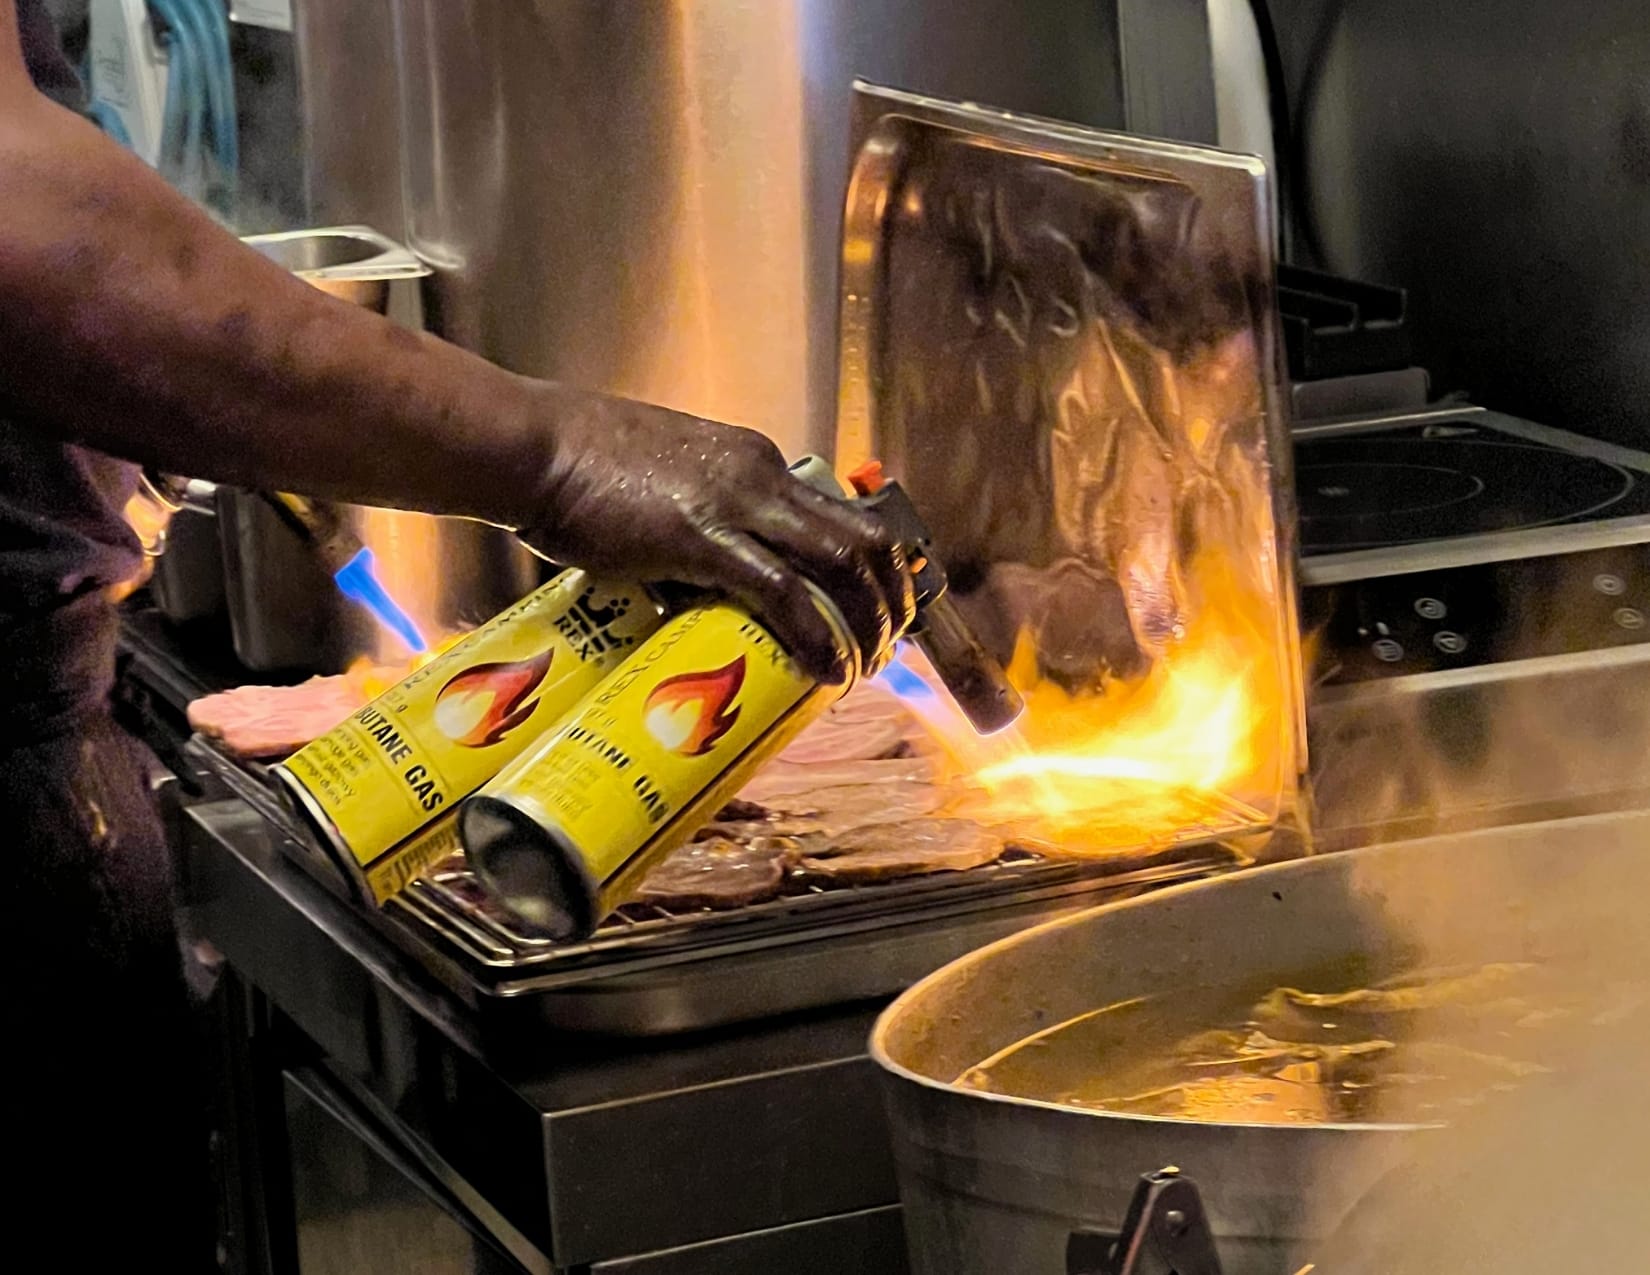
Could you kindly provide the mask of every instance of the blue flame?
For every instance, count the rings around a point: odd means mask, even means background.
[[[909,657],[910,649],[905,642],[896,644],[895,657],[874,680],[903,700],[910,702],[920,702],[935,699],[935,692],[922,676],[902,661]]]
[[[335,573],[334,578],[341,592],[367,610],[383,626],[397,635],[413,654],[422,654],[428,650],[427,644],[413,621],[393,600],[376,577],[374,557],[370,549],[363,547],[342,567]]]

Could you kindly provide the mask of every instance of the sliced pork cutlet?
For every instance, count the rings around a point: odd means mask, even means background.
[[[882,759],[896,757],[903,751],[907,741],[907,724],[903,719],[886,717],[858,720],[834,721],[827,716],[809,726],[777,756],[776,763],[806,766],[835,762]]]
[[[874,683],[860,683],[829,708],[820,720],[825,723],[842,723],[878,720],[906,721],[913,715],[907,706],[891,691]]]
[[[287,687],[245,686],[203,697],[188,704],[187,717],[192,728],[238,758],[261,760],[286,757],[333,728],[367,703],[368,696],[358,680],[340,675],[312,678],[302,684]]]
[[[938,779],[938,767],[934,759],[923,757],[899,757],[868,760],[853,760],[800,765],[782,761],[771,763],[751,779],[737,795],[737,801],[760,807],[768,807],[786,795],[844,786],[889,783],[917,783],[932,784]]]
[[[872,683],[858,686],[800,734],[776,759],[785,764],[812,764],[841,760],[872,760],[934,750],[935,744],[923,720],[890,691]]]
[[[873,882],[937,872],[966,870],[996,861],[1007,847],[1001,833],[967,819],[923,818],[858,827],[839,834],[804,838],[800,868],[808,874],[851,883]]]
[[[778,795],[755,807],[761,817],[729,818],[729,814],[749,814],[752,808],[748,803],[735,803],[722,811],[717,821],[707,826],[700,836],[726,836],[740,841],[765,835],[791,837],[810,835],[832,836],[859,826],[911,819],[940,810],[952,796],[949,790],[931,783],[894,780],[821,787]]]
[[[747,906],[779,896],[787,870],[798,856],[797,843],[781,837],[765,836],[742,841],[717,835],[682,846],[645,877],[634,902],[677,911],[692,909],[721,910]]]

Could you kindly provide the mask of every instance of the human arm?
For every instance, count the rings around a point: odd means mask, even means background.
[[[804,574],[834,593],[868,653],[909,614],[909,592],[895,549],[869,519],[817,496],[787,475],[777,449],[759,435],[514,375],[430,335],[414,333],[314,290],[244,246],[95,128],[34,91],[20,53],[14,5],[0,0],[0,410],[65,439],[172,472],[493,521],[514,528],[555,559],[604,570],[723,589],[764,615],[790,647],[822,673],[832,661],[830,634],[803,591]]]

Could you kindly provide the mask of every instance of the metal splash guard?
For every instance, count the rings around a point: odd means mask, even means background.
[[[1275,825],[1297,813],[1306,749],[1295,579],[1295,523],[1273,279],[1275,235],[1264,165],[1256,158],[1124,136],[858,84],[842,241],[837,464],[842,473],[877,455],[913,496],[950,568],[959,604],[998,656],[1038,682],[1019,772],[1040,782],[1065,766],[1085,793],[1114,787],[1121,805],[1140,781],[1204,788],[1218,810],[1184,831],[1220,835]],[[1135,756],[1097,758],[1111,738],[1134,742]],[[989,777],[1006,762],[982,756],[973,768]]]

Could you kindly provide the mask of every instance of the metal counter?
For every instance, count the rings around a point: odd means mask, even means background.
[[[885,1119],[866,1038],[885,996],[969,949],[1048,916],[1150,888],[1162,878],[1057,882],[1042,896],[969,911],[958,904],[888,909],[902,923],[875,929],[865,917],[765,964],[749,936],[701,964],[716,977],[696,980],[700,997],[750,998],[739,979],[806,982],[815,995],[739,1021],[696,1013],[697,1030],[638,1036],[582,1016],[568,1023],[530,1012],[529,995],[480,997],[406,927],[345,899],[302,851],[296,831],[190,737],[183,710],[194,697],[250,678],[225,662],[222,633],[172,628],[137,606],[125,616],[123,695],[133,725],[175,774],[173,812],[189,930],[223,955],[225,972],[213,999],[226,1269],[241,1275],[403,1275],[486,1275],[524,1270],[689,1275],[694,1272],[905,1272],[906,1262]],[[605,1000],[645,1000],[671,988],[669,968],[608,979]]]
[[[513,1047],[482,1043],[461,1009],[342,903],[281,854],[272,826],[237,799],[200,803],[181,812],[179,840],[189,923],[227,959],[228,1076],[226,1091],[241,1095],[231,1145],[255,1150],[223,1174],[260,1179],[265,1215],[229,1228],[249,1241],[233,1270],[374,1273],[401,1270],[416,1251],[423,1271],[760,1272],[899,1272],[905,1269],[892,1166],[873,1068],[863,1051],[876,1006],[853,1007],[736,1029],[647,1043],[537,1034]]]
[[[193,763],[182,710],[191,698],[245,677],[223,659],[222,633],[167,631],[152,613],[132,611],[124,623],[122,691],[133,721],[176,777],[164,785],[189,934],[224,957],[208,1006],[223,1270],[236,1275],[516,1275],[520,1272],[639,1275],[904,1273],[906,1263],[883,1107],[865,1044],[879,1001],[711,1031],[641,1040],[548,1031],[492,1032],[428,971],[282,849],[279,828]]]

